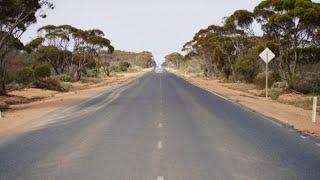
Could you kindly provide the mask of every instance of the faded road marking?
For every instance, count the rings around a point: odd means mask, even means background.
[[[164,180],[164,177],[163,176],[159,176],[158,175],[157,180]]]
[[[157,144],[158,149],[162,149],[163,145],[162,146],[162,141],[158,141],[158,146]]]
[[[262,118],[272,123],[273,124],[274,124],[280,127],[283,127],[283,125],[277,122],[275,122],[275,121],[264,116],[261,116]]]
[[[307,137],[305,136],[299,136],[303,139],[307,139]]]

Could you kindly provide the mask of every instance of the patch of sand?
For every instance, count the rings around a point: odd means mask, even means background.
[[[40,99],[50,97],[60,92],[54,91],[41,89],[33,88],[27,88],[29,89],[25,89],[18,91],[13,91],[9,92],[9,95],[21,97],[24,97],[28,99]]]

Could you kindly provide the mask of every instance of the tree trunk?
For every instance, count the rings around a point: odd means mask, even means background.
[[[0,95],[6,95],[6,89],[5,85],[5,81],[1,76],[0,83]]]
[[[211,78],[215,77],[214,65],[213,65],[210,61],[206,63],[207,65],[206,64],[207,68],[207,77]]]
[[[6,63],[5,56],[4,54],[0,56],[0,95],[6,95]]]
[[[294,54],[294,62],[292,70],[292,77],[294,78],[295,77],[296,69],[298,61],[298,54],[296,49],[295,47]]]
[[[107,67],[106,70],[106,75],[109,77],[111,73],[111,67]]]
[[[81,69],[77,69],[79,70],[76,70],[73,76],[73,81],[77,82],[78,81],[81,79]]]
[[[232,78],[232,81],[236,81],[236,76],[235,78],[236,75],[235,70],[233,64],[231,60],[231,57],[229,56],[227,56],[227,59],[230,66],[231,71],[231,75],[230,73],[229,77],[226,78],[229,79],[230,78],[230,74]]]

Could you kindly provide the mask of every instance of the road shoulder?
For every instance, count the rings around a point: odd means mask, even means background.
[[[285,125],[290,126],[300,132],[304,134],[309,135],[316,137],[320,137],[320,121],[319,116],[317,123],[311,123],[311,116],[312,112],[309,110],[307,110],[290,105],[277,102],[273,100],[255,96],[249,93],[244,92],[231,89],[224,86],[217,80],[211,79],[206,79],[202,77],[195,76],[184,74],[172,69],[168,69],[166,70],[184,79],[194,85],[206,90],[223,98],[231,101],[247,108],[254,112],[260,113],[266,117],[270,117],[268,119],[277,121]]]
[[[131,82],[149,72],[151,70],[144,70],[146,71],[135,73],[131,73],[125,74],[117,78],[113,81],[103,85],[99,86],[95,86],[85,89],[63,93],[57,93],[43,99],[36,101],[24,104],[15,105],[11,106],[9,110],[3,113],[4,117],[0,119],[0,135],[3,136],[25,132],[30,130],[44,126],[50,123],[52,121],[48,118],[40,118],[45,116],[46,114],[51,113],[74,106],[88,99],[106,91],[111,91]]]

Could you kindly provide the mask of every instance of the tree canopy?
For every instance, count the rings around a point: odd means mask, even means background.
[[[8,59],[6,56],[11,52],[18,49],[22,49],[24,47],[20,41],[21,36],[31,24],[35,23],[39,17],[44,18],[46,17],[46,10],[55,8],[49,1],[45,0],[2,0],[0,3],[0,95],[6,94],[5,82],[6,84],[7,73],[6,66],[7,68]]]
[[[191,60],[193,62],[198,61],[205,75],[209,77],[223,77],[229,80],[242,80],[252,82],[257,74],[262,71],[264,67],[259,59],[258,55],[264,48],[269,47],[276,55],[276,59],[271,63],[272,71],[279,73],[283,80],[288,84],[289,88],[294,88],[295,84],[309,81],[316,72],[305,73],[307,65],[320,63],[319,49],[320,41],[320,4],[307,0],[263,0],[251,11],[244,9],[237,10],[233,13],[225,18],[223,25],[211,25],[204,29],[200,29],[189,42],[186,42],[182,49],[185,57],[174,59],[179,59],[177,64],[186,63]],[[263,36],[257,36],[254,30],[260,26],[263,33]],[[172,53],[167,56],[165,66],[170,66],[171,60]]]

